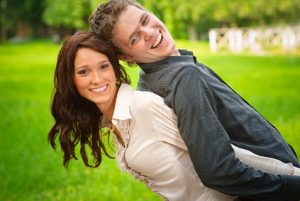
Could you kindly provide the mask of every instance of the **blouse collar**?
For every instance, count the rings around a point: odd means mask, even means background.
[[[120,87],[118,91],[115,107],[114,112],[112,119],[112,121],[115,125],[116,124],[115,120],[125,120],[133,118],[130,112],[130,106],[133,96],[134,91],[133,91],[132,87],[128,84],[123,83]]]

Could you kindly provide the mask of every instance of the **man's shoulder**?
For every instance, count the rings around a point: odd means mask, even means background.
[[[199,72],[199,67],[196,65],[185,65],[180,68],[179,68],[174,71],[173,78],[189,78],[185,76],[189,75],[193,75],[193,76],[198,74]]]
[[[159,72],[154,73],[150,74],[140,74],[138,84],[139,89],[144,90],[148,88],[150,87],[148,86],[161,86],[159,87],[165,86],[169,86],[169,84],[175,80],[182,79],[189,79],[190,76],[194,76],[199,74],[200,69],[198,68],[200,67],[195,64],[184,64],[180,65],[175,65],[172,67],[164,69]]]

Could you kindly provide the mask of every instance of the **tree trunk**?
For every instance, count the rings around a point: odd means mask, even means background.
[[[1,27],[0,34],[0,42],[3,43],[1,42],[6,42],[7,40],[7,36],[6,32],[3,27]]]
[[[196,30],[196,27],[194,25],[190,25],[188,28],[188,32],[189,38],[190,41],[194,41],[198,40],[198,34]]]

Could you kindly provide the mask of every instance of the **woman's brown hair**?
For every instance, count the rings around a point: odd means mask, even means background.
[[[75,152],[75,148],[78,143],[80,143],[80,153],[85,165],[91,167],[98,167],[102,160],[102,150],[106,156],[111,157],[107,151],[103,142],[103,134],[101,122],[103,115],[94,103],[82,97],[78,92],[74,83],[74,63],[76,55],[78,49],[83,47],[92,49],[107,56],[113,67],[115,72],[117,85],[130,82],[125,70],[119,63],[117,56],[115,53],[115,47],[107,42],[101,39],[95,34],[91,32],[80,32],[68,38],[64,43],[59,53],[54,76],[54,93],[51,108],[51,112],[55,122],[48,135],[48,140],[53,148],[56,149],[56,138],[58,138],[64,157],[63,163],[66,168],[71,159],[77,159]],[[93,158],[93,165],[90,164],[87,156],[86,145],[91,149],[91,154]]]

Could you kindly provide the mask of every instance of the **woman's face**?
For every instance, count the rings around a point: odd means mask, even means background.
[[[88,48],[81,48],[77,51],[74,63],[74,79],[75,85],[80,95],[85,98],[95,103],[103,113],[103,110],[114,106],[116,96],[117,92],[116,81],[116,77],[112,66],[107,56],[103,54]]]

